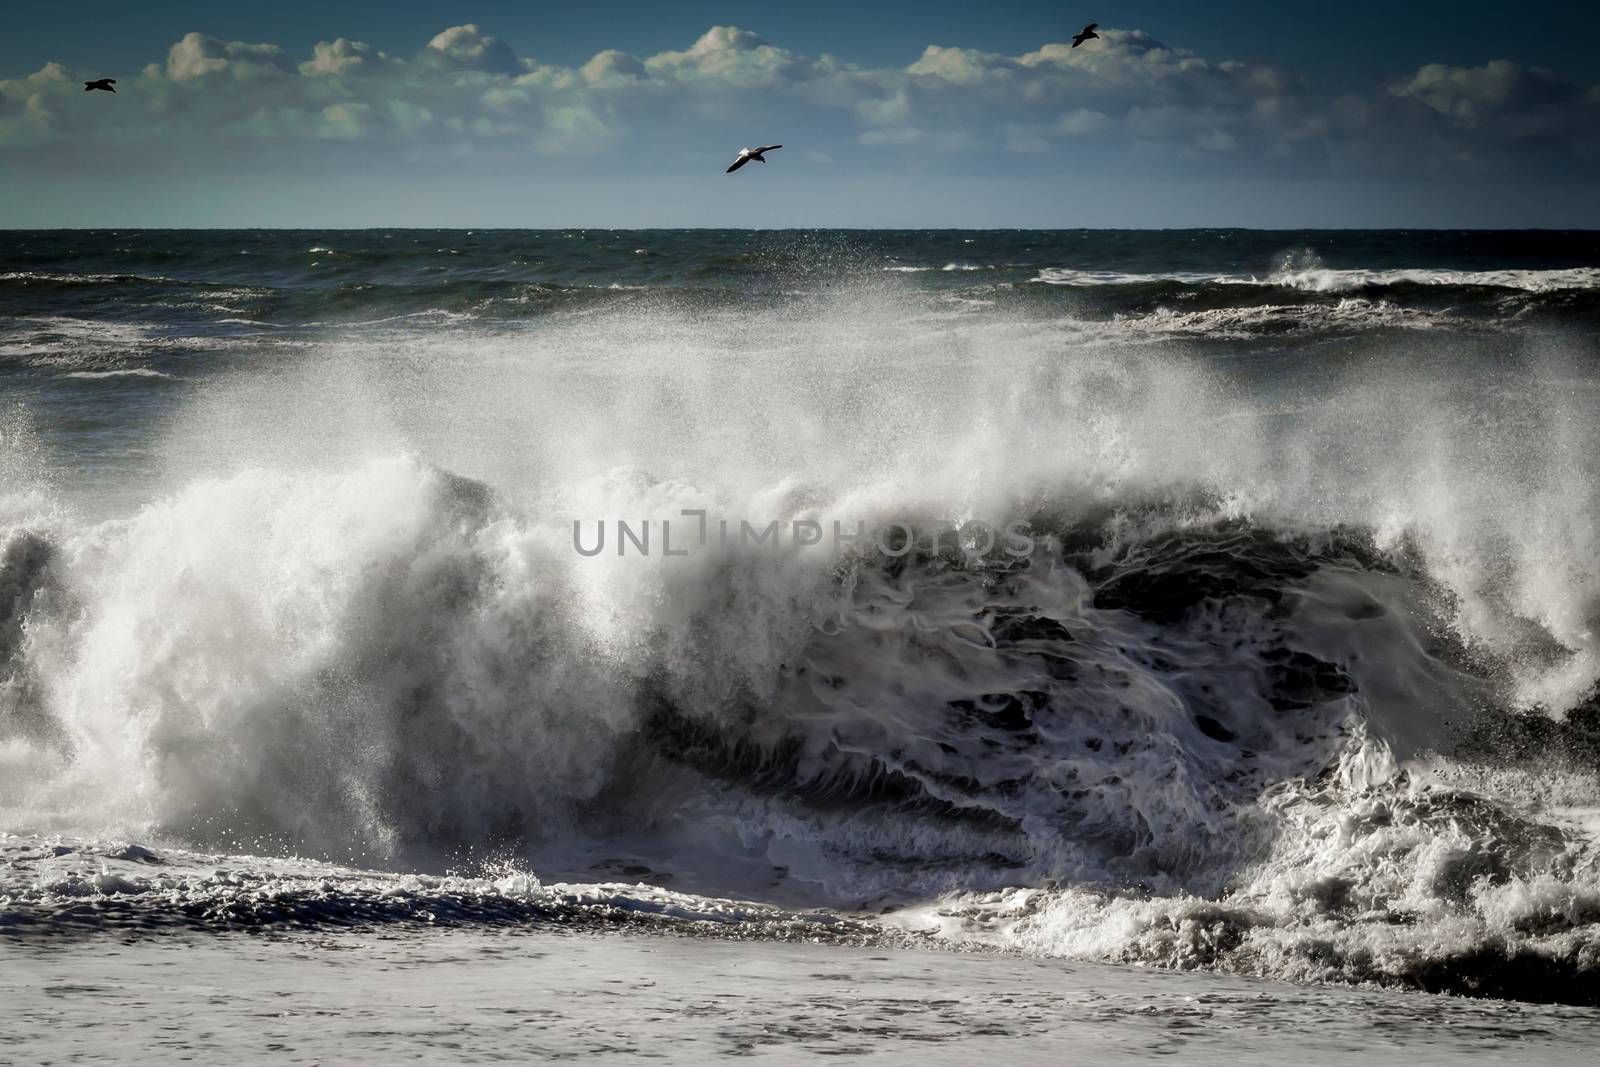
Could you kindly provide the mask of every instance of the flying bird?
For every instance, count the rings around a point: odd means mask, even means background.
[[[1098,23],[1090,23],[1081,30],[1073,39],[1072,47],[1076,48],[1085,41],[1091,39],[1100,39],[1098,34],[1095,31],[1097,27]]]
[[[115,79],[107,78],[85,82],[85,91],[101,90],[113,93],[117,91],[114,89]]]
[[[727,169],[726,173],[731,173],[737,170],[751,160],[764,163],[763,153],[781,148],[783,145],[771,145],[754,148],[745,147],[741,149],[736,159]]]

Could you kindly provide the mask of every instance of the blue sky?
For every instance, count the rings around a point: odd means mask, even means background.
[[[1447,4],[1126,3],[1101,7],[1013,3],[404,3],[24,3],[0,12],[0,226],[129,225],[1280,226],[1600,226],[1599,5],[1527,5]],[[767,167],[721,174],[737,147],[771,139],[786,144]],[[1073,51],[1065,44],[1083,21],[1099,21],[1105,38]],[[81,78],[118,77],[118,96],[82,93]]]

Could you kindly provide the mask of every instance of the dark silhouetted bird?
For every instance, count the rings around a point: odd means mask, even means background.
[[[779,149],[782,145],[774,145],[758,147],[753,149],[748,147],[742,148],[734,162],[728,167],[726,173],[731,173],[737,170],[751,160],[764,163],[767,161],[763,158],[763,152]]]
[[[115,79],[106,78],[93,81],[85,81],[85,91],[101,90],[114,93],[117,91],[114,89]]]
[[[1073,38],[1072,47],[1076,48],[1085,41],[1091,39],[1100,39],[1098,34],[1095,31],[1097,27],[1098,23],[1090,23]]]

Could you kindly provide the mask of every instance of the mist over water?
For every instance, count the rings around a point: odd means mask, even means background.
[[[171,849],[307,857],[382,871],[438,871],[512,859],[541,877],[603,882],[633,869],[684,892],[881,915],[877,924],[1061,955],[1586,1002],[1600,1000],[1600,868],[1595,847],[1600,661],[1600,399],[1593,372],[1600,283],[1590,236],[1177,234],[636,235],[180,235],[88,260],[40,235],[0,269],[0,827]],[[792,547],[792,523],[962,522],[1027,522],[1032,554],[965,554],[949,539],[897,558],[872,545]],[[785,531],[785,543],[659,552],[662,522],[687,535],[698,511]],[[42,915],[76,892],[41,877],[11,897]],[[617,552],[617,521],[653,524],[655,553]],[[129,895],[160,911],[153,882],[129,874]],[[590,539],[604,521],[605,551],[575,552],[573,523]]]

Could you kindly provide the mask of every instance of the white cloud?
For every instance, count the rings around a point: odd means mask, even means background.
[[[1199,160],[1214,168],[1301,164],[1318,172],[1341,159],[1389,162],[1487,152],[1496,140],[1538,139],[1551,144],[1594,146],[1600,93],[1502,60],[1472,69],[1429,64],[1401,82],[1337,99],[1322,99],[1292,73],[1268,66],[1206,59],[1137,31],[1109,28],[1082,49],[1054,42],[1016,55],[934,44],[903,68],[864,68],[827,56],[807,57],[738,27],[714,26],[686,48],[643,57],[607,49],[575,68],[540,64],[472,23],[441,31],[408,60],[345,37],[318,44],[297,62],[273,44],[229,42],[190,32],[113,99],[81,100],[81,86],[58,64],[0,84],[0,145],[142,143],[215,152],[220,140],[387,143],[421,159],[468,155],[484,149],[576,158],[609,152],[625,139],[641,144],[637,158],[658,160],[701,136],[734,144],[770,134],[824,153],[841,167],[891,166],[882,153],[851,153],[851,143],[948,161],[970,152],[968,167],[1007,168],[994,158],[1012,153],[1020,166],[1059,154],[1080,166],[1124,152]]]
[[[401,62],[365,43],[341,37],[332,42],[320,42],[315,45],[313,59],[300,65],[300,72],[308,76],[325,75],[375,74],[396,70],[402,66]]]
[[[170,48],[164,76],[173,81],[185,81],[216,74],[229,74],[238,79],[250,79],[266,75],[295,73],[297,68],[278,46],[270,44],[253,44],[241,42],[224,42],[192,31]]]
[[[864,124],[925,129],[958,126],[971,132],[975,141],[1022,153],[1043,154],[1074,139],[1093,138],[1097,146],[1158,140],[1211,153],[1228,152],[1253,144],[1265,154],[1292,154],[1291,131],[1308,107],[1296,82],[1282,71],[1246,64],[1213,62],[1168,46],[1141,32],[1106,29],[1101,41],[1082,49],[1055,42],[1016,57],[960,47],[931,46],[898,77],[888,71],[872,78],[884,95],[858,105],[857,115]]]
[[[420,62],[442,69],[514,75],[523,72],[523,64],[508,45],[491,35],[484,34],[476,24],[471,23],[445,29],[432,39],[422,54]]]
[[[840,69],[840,65],[828,55],[814,60],[775,46],[752,32],[729,26],[716,26],[707,31],[687,51],[668,51],[646,59],[643,66],[651,73],[670,78],[712,80],[732,85],[755,85],[807,79],[826,75]]]
[[[614,86],[637,82],[650,76],[648,69],[642,61],[626,53],[615,50],[607,50],[598,54],[581,67],[579,73],[587,84],[602,86]]]
[[[372,110],[371,105],[363,103],[339,103],[323,108],[319,116],[318,136],[327,138],[355,140],[364,137],[369,129],[369,116]]]
[[[34,73],[18,79],[8,80],[0,79],[0,94],[15,98],[49,87],[68,83],[70,79],[60,63],[50,62]]]
[[[1004,56],[967,49],[929,45],[919,59],[908,68],[908,74],[935,77],[958,83],[973,84],[990,78],[1008,76],[1015,68],[1015,64]]]
[[[36,72],[23,78],[0,81],[0,144],[32,144],[49,137],[55,118],[50,105],[52,99],[60,97],[64,87],[72,86],[61,64],[50,62]]]

